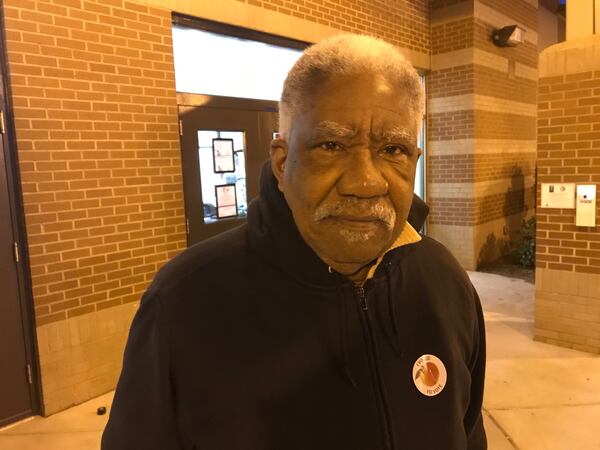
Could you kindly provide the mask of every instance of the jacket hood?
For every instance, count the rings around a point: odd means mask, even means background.
[[[250,244],[253,250],[271,264],[279,268],[302,284],[325,288],[336,288],[336,281],[329,271],[329,268],[306,243],[299,232],[290,209],[282,193],[278,188],[276,179],[271,169],[271,163],[269,159],[262,167],[260,182],[260,195],[250,203],[248,210],[248,230]],[[415,194],[408,219],[409,223],[417,230],[421,229],[427,216],[429,207]]]
[[[260,181],[260,194],[249,205],[247,218],[249,238],[252,249],[270,263],[286,273],[302,284],[308,284],[317,287],[328,287],[335,288],[335,282],[328,271],[328,267],[306,243],[301,236],[295,223],[292,214],[282,193],[278,188],[276,179],[271,169],[270,159],[262,166]]]

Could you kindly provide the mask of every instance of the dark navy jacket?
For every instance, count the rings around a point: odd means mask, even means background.
[[[289,210],[274,181],[271,171],[266,169],[261,182],[261,196],[250,205],[247,224],[189,248],[165,266],[155,278],[143,298],[131,328],[122,371],[102,445],[102,450],[333,450],[464,450],[481,450],[487,448],[481,413],[485,363],[485,334],[480,302],[466,274],[445,247],[429,238],[388,252],[363,291],[329,270],[300,237]],[[426,396],[415,387],[415,361],[428,353],[441,359],[448,375],[444,388],[436,395]],[[422,206],[410,221],[419,229],[427,210]]]

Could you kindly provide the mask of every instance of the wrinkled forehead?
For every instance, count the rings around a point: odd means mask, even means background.
[[[347,140],[351,140],[366,134],[370,139],[380,142],[407,142],[416,141],[418,129],[417,131],[412,123],[379,123],[370,122],[367,129],[359,122],[351,121],[348,123],[342,123],[331,120],[325,120],[313,123],[309,134],[314,138],[323,137],[337,138]]]
[[[401,115],[403,120],[407,122],[405,125],[410,128],[416,123],[420,123],[419,111],[420,107],[418,100],[404,83],[394,83],[383,75],[367,73],[358,75],[348,75],[333,77],[316,84],[310,89],[305,90],[302,100],[307,109],[326,111],[334,109],[350,109],[371,108],[375,107],[383,111]]]
[[[398,102],[395,107],[389,107],[373,102],[363,105],[360,101],[354,102],[350,99],[344,103],[339,102],[323,97],[312,107],[304,109],[297,117],[296,125],[300,125],[305,135],[315,137],[322,137],[351,140],[368,138],[378,142],[417,142],[421,121],[416,111]]]

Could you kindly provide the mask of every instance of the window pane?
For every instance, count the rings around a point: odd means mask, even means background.
[[[415,180],[414,191],[421,199],[425,200],[425,190],[426,150],[426,114],[424,114],[421,125],[417,143],[418,147],[422,150],[422,154],[419,159],[417,164]],[[426,89],[426,79],[422,74],[420,77],[423,89]],[[426,105],[426,96],[424,96],[424,101]],[[425,112],[425,104],[424,107]]]
[[[285,78],[289,70],[301,54],[301,51],[254,41],[237,38],[179,26],[173,26],[173,41],[176,87],[176,91],[189,93],[272,100],[279,100]]]
[[[198,137],[199,147],[212,147],[212,139],[217,138],[218,136],[218,132],[216,131],[203,130],[200,132],[198,132]]]
[[[223,138],[232,139],[234,142],[234,150],[237,151],[243,151],[244,147],[244,145],[243,140],[244,136],[242,132],[231,132],[223,131],[221,132],[220,133],[220,137]]]
[[[425,150],[425,122],[423,119],[421,126],[421,130],[419,134],[417,143],[418,147],[422,150],[422,154],[419,159],[417,163],[416,170],[414,187],[414,191],[420,198],[424,200],[424,172]]]
[[[246,174],[244,152],[245,148],[244,131],[237,131],[198,130],[199,150],[198,148],[200,178],[204,211],[204,223],[213,223],[225,217],[245,217],[247,209]],[[232,167],[227,167],[230,161]],[[236,192],[234,197],[233,193],[232,188]],[[231,140],[231,144],[226,140]]]

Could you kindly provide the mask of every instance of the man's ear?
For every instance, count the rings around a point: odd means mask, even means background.
[[[276,138],[272,140],[270,150],[271,163],[272,171],[275,177],[278,181],[278,187],[280,191],[283,191],[283,177],[285,170],[285,164],[287,159],[288,153],[288,146],[287,141],[280,137],[276,137]]]

